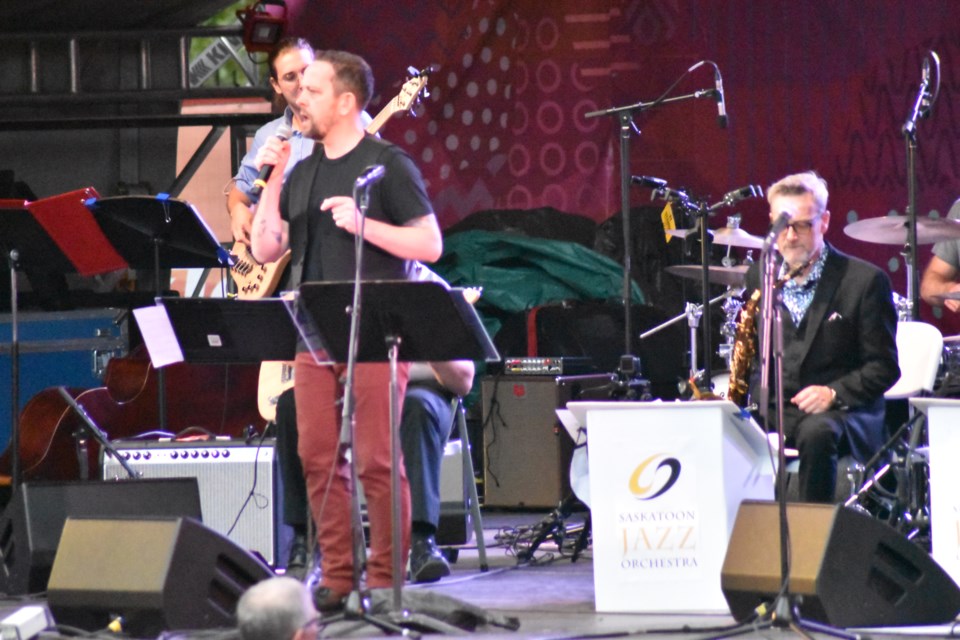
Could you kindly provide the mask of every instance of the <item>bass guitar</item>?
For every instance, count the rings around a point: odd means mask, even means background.
[[[290,260],[290,249],[274,262],[260,263],[254,258],[247,245],[241,242],[235,242],[231,250],[236,262],[231,268],[230,273],[237,287],[237,298],[242,299],[259,299],[273,294],[286,267]],[[413,71],[410,79],[405,82],[400,91],[377,115],[366,128],[366,133],[376,134],[390,118],[397,114],[406,112],[415,105],[426,88],[431,67],[419,72]]]

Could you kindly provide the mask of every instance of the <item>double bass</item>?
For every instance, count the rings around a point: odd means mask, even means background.
[[[213,436],[243,437],[253,432],[263,433],[267,423],[259,414],[257,404],[258,364],[176,364],[165,367],[167,434],[159,433],[159,406],[157,373],[142,347],[125,357],[113,358],[107,363],[104,387],[88,389],[67,388],[68,392],[111,440],[178,435],[188,430]],[[29,400],[22,410],[19,425],[19,447],[21,479],[25,481],[44,480],[75,480],[100,477],[99,448],[82,420],[55,387],[41,391]],[[9,446],[0,458],[0,473],[9,477],[12,472],[12,452]]]

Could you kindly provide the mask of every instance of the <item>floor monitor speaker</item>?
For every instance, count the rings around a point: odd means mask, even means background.
[[[2,570],[0,574],[0,591],[8,595],[22,595],[45,591],[65,521],[69,517],[165,516],[201,518],[201,507],[197,481],[191,477],[173,479],[100,482],[29,482],[20,484],[0,518],[0,553],[2,557]]]
[[[945,623],[953,620],[960,611],[960,589],[930,555],[884,523],[858,511],[841,506],[793,503],[786,506],[790,543],[790,593],[799,596],[800,616],[839,627],[895,626]],[[721,586],[733,616],[740,622],[750,618],[759,605],[773,601],[781,587],[779,506],[776,502],[746,501],[739,508],[722,569]]]
[[[272,572],[263,562],[222,535],[190,518],[146,519],[70,519],[66,522],[49,580],[48,603],[56,622],[88,630],[101,629],[118,616],[122,618],[124,632],[135,637],[154,637],[163,630],[198,629],[235,626],[236,604],[243,592],[252,585],[271,576]]]

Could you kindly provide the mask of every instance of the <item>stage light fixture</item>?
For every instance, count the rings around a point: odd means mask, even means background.
[[[287,26],[287,9],[283,0],[261,0],[242,10],[237,10],[237,15],[243,26],[243,42],[246,49],[249,53],[258,52],[270,52],[282,36]],[[267,11],[267,4],[281,7],[283,12],[279,15],[275,15]]]

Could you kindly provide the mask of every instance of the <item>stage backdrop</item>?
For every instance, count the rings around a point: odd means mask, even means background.
[[[899,247],[853,241],[842,232],[846,224],[864,218],[904,213],[907,200],[906,149],[901,132],[920,83],[922,57],[932,48],[942,60],[943,84],[931,117],[919,124],[917,170],[919,215],[944,215],[959,194],[957,132],[960,119],[955,103],[960,62],[960,3],[938,0],[836,1],[672,0],[526,2],[518,0],[427,1],[388,4],[377,0],[326,1],[287,0],[293,33],[309,38],[316,47],[354,50],[371,62],[378,84],[373,114],[398,91],[408,68],[439,64],[418,117],[393,120],[382,134],[409,150],[424,172],[441,223],[447,228],[478,209],[552,207],[602,221],[619,210],[619,125],[611,118],[585,119],[585,112],[655,99],[699,60],[712,60],[722,72],[730,127],[720,130],[712,98],[667,104],[635,116],[638,133],[631,136],[630,173],[661,177],[713,203],[731,189],[750,184],[766,186],[786,173],[814,168],[829,181],[833,216],[828,239],[840,248],[888,270],[898,293],[906,294],[905,269]],[[728,214],[741,212],[745,229],[762,234],[768,225],[764,201],[749,201],[718,212],[708,225],[724,226]],[[674,96],[714,87],[712,66],[703,65],[679,80]],[[939,323],[945,334],[960,333],[960,321],[936,315],[924,305],[923,318]],[[634,188],[633,204],[648,203],[650,191]],[[921,247],[920,267],[929,260],[929,247]]]

